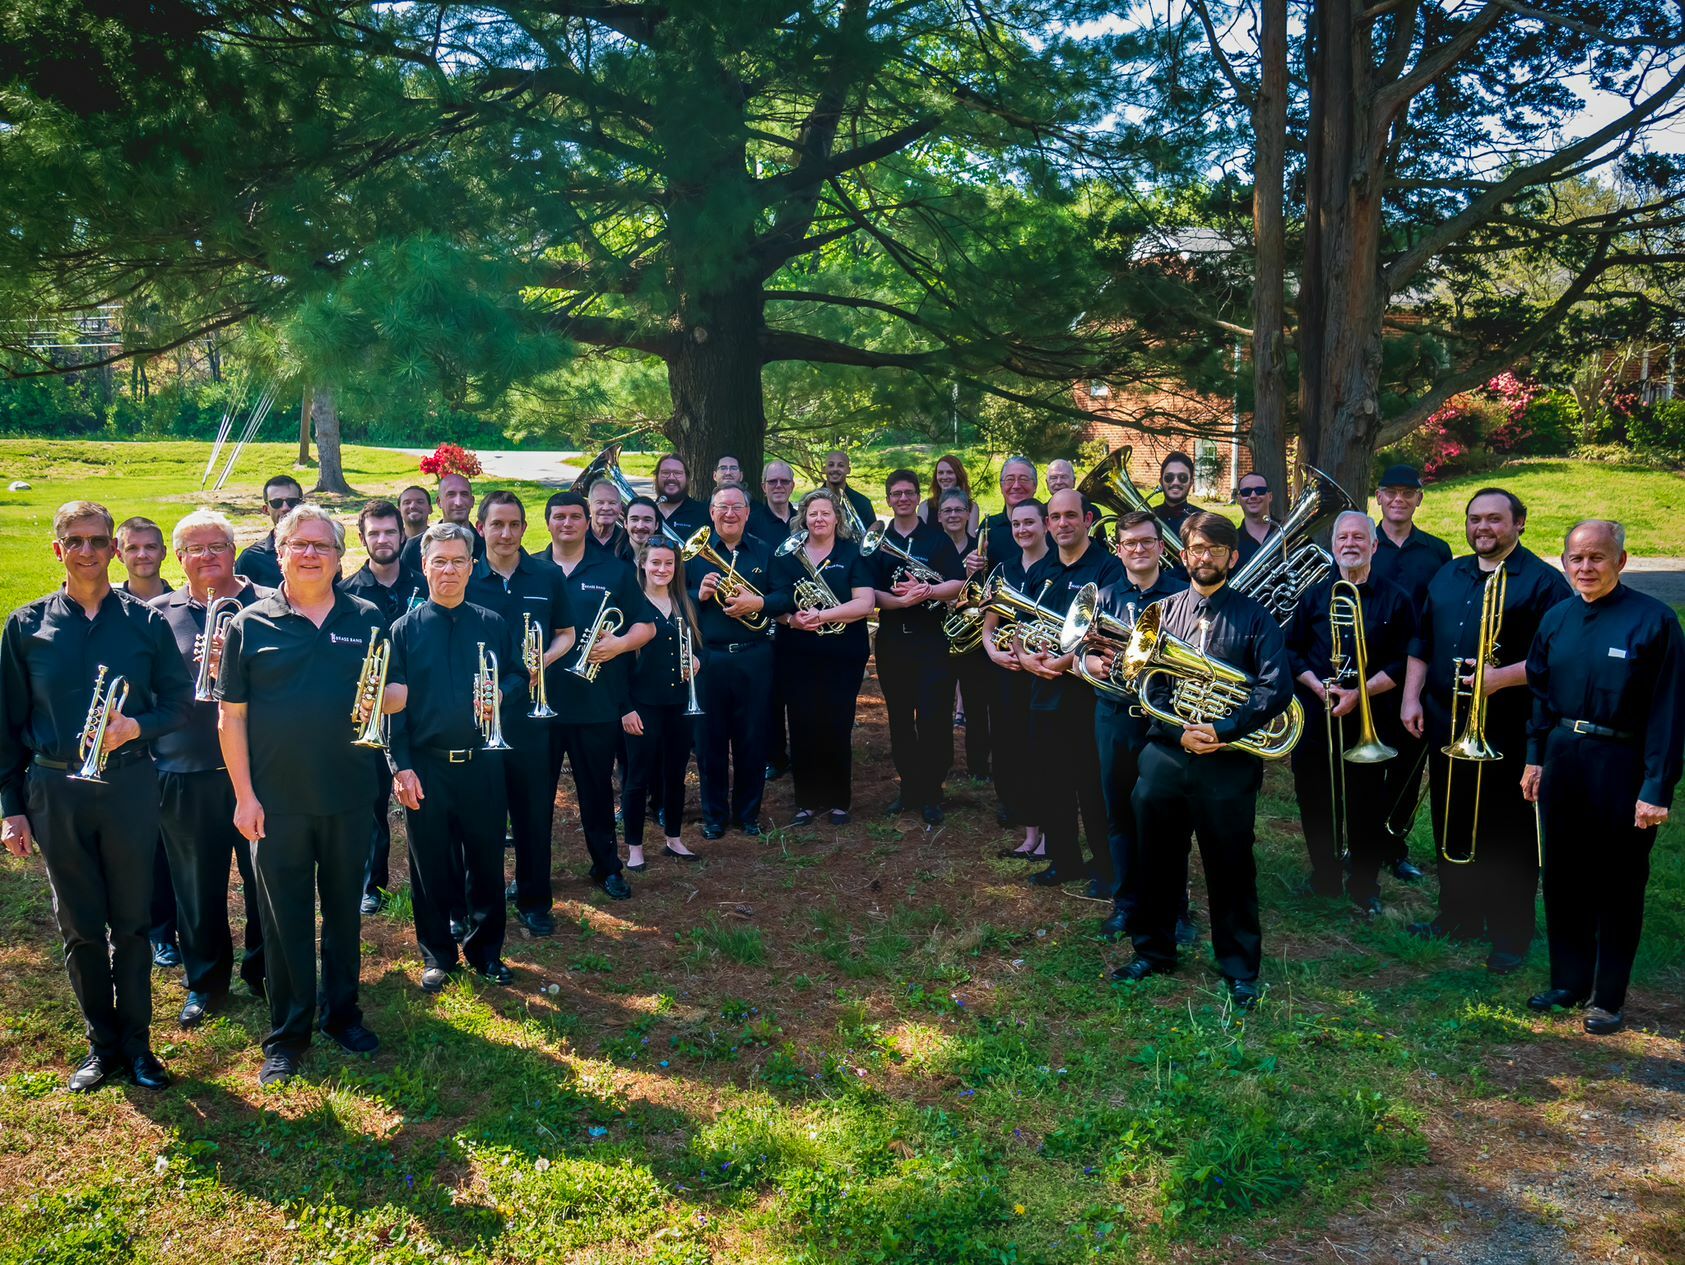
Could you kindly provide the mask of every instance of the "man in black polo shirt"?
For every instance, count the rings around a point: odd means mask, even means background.
[[[657,465],[654,481],[657,494],[657,505],[666,529],[681,542],[688,540],[692,534],[709,524],[709,508],[704,503],[689,496],[689,482],[688,471],[684,460],[674,452],[661,457]]]
[[[762,480],[763,500],[752,501],[747,532],[775,551],[788,537],[795,523],[795,510],[791,502],[794,485],[794,471],[787,462],[776,460],[766,463]],[[781,662],[786,646],[782,640],[774,638],[775,671],[769,702],[768,753],[766,776],[769,781],[782,776],[788,768],[787,731],[782,685],[783,676]]]
[[[438,499],[441,517],[440,521],[458,524],[469,530],[475,542],[474,557],[478,559],[484,556],[484,542],[473,528],[473,516],[475,497],[471,482],[462,474],[449,473],[439,476]],[[418,575],[422,571],[420,549],[421,535],[405,539],[400,559],[406,567]]]
[[[264,933],[266,981],[271,1021],[259,1083],[268,1085],[292,1078],[311,1039],[313,1012],[319,1007],[321,1032],[351,1053],[377,1050],[379,1040],[363,1026],[359,1003],[359,902],[368,856],[368,808],[373,794],[376,752],[353,744],[363,716],[357,714],[359,677],[372,643],[387,638],[386,623],[376,606],[333,587],[344,548],[344,529],[322,509],[300,504],[277,525],[277,550],[282,562],[283,588],[237,613],[229,628],[218,673],[219,736],[235,799],[235,826],[252,847]],[[379,705],[388,713],[403,707],[403,687],[389,686]],[[318,995],[316,967],[316,904],[320,898],[321,989]]]
[[[458,964],[449,911],[460,890],[464,900],[462,955],[472,970],[492,983],[509,984],[513,975],[501,959],[506,923],[502,876],[503,828],[507,807],[502,761],[509,752],[488,748],[485,732],[500,733],[505,706],[511,714],[525,705],[527,675],[515,637],[501,615],[465,600],[472,564],[472,534],[457,523],[433,524],[420,539],[430,599],[392,625],[391,683],[408,687],[405,705],[392,724],[390,753],[395,791],[407,814],[412,900],[417,939],[424,965],[421,986],[427,992],[441,991]],[[475,693],[482,655],[495,656],[499,696],[487,707]]]
[[[789,590],[770,594],[771,548],[747,535],[748,496],[740,485],[716,489],[710,507],[714,528],[708,540],[717,556],[733,562],[737,576],[760,594],[739,593],[728,601],[720,595],[721,568],[699,557],[685,561],[685,583],[698,612],[703,670],[697,677],[698,697],[705,714],[698,725],[698,759],[704,839],[719,840],[729,824],[750,836],[759,836],[759,814],[765,786],[766,738],[773,667],[772,622],[795,607]]]
[[[624,561],[631,561],[631,551],[626,532],[622,525],[624,513],[618,488],[612,480],[604,476],[594,481],[587,490],[591,524],[587,539],[587,546],[603,549]]]
[[[1077,837],[1079,812],[1091,859],[1087,866],[1091,896],[1107,896],[1117,887],[1108,844],[1109,837],[1095,736],[1095,694],[1091,687],[1070,672],[1072,656],[1025,652],[1020,645],[1017,660],[1032,677],[1030,705],[1030,756],[1036,777],[1048,867],[1030,878],[1039,886],[1059,885],[1081,878],[1084,864]],[[1082,496],[1073,489],[1058,492],[1048,501],[1048,525],[1055,547],[1029,577],[1042,606],[1063,615],[1079,589],[1090,582],[1103,589],[1127,577],[1121,564],[1102,544],[1088,537]]]
[[[1014,507],[1035,497],[1038,485],[1038,472],[1033,462],[1023,456],[1012,456],[1004,462],[999,477],[1004,504],[1003,510],[986,516],[981,520],[979,530],[979,548],[962,559],[967,575],[981,579],[1002,563],[1019,558],[1021,550],[1014,538],[1011,514]],[[1052,549],[1050,536],[1046,547]]]
[[[843,498],[865,527],[870,527],[877,519],[876,511],[868,497],[850,486],[848,480],[851,469],[851,462],[847,453],[840,449],[827,454],[824,465],[825,483],[837,497]]]
[[[892,517],[881,538],[942,577],[939,583],[916,579],[907,564],[882,547],[868,559],[880,614],[875,650],[878,680],[883,691],[889,723],[892,757],[901,785],[886,814],[919,808],[927,827],[943,823],[943,782],[953,762],[953,726],[954,666],[942,628],[947,612],[945,604],[959,595],[963,572],[952,542],[938,524],[919,519],[920,482],[914,471],[900,468],[886,478],[886,494]]]
[[[421,573],[400,561],[403,547],[402,512],[389,501],[375,500],[366,504],[358,517],[358,530],[368,559],[356,573],[340,582],[339,588],[377,606],[389,626],[426,598],[426,582]],[[391,772],[385,761],[376,761],[369,857],[359,912],[368,916],[378,912],[384,903],[389,885]]]
[[[521,547],[526,527],[523,503],[512,492],[500,491],[489,494],[480,505],[480,528],[487,550],[468,585],[467,600],[501,615],[518,641],[525,645],[527,627],[538,629],[543,671],[563,658],[575,642],[574,621],[561,571],[545,560],[525,554]],[[531,718],[528,708],[505,708],[504,734],[512,749],[501,755],[515,855],[515,879],[507,894],[514,900],[519,921],[532,935],[545,936],[554,932],[551,870],[555,780],[550,771],[551,729],[561,720]]]
[[[153,744],[159,774],[162,836],[178,898],[180,939],[188,995],[178,1021],[183,1028],[195,1027],[227,996],[233,972],[234,953],[228,913],[230,855],[236,860],[242,881],[246,917],[240,974],[258,997],[264,995],[263,937],[250,850],[233,825],[235,799],[217,736],[218,708],[213,698],[194,702],[187,724]],[[221,646],[204,644],[208,603],[234,599],[242,609],[271,594],[232,573],[235,552],[233,526],[219,513],[201,509],[184,517],[174,528],[172,545],[187,578],[187,588],[155,599],[153,605],[169,626],[188,672],[197,676],[209,656],[210,679],[214,685]]]
[[[1236,499],[1242,511],[1242,520],[1239,526],[1239,565],[1243,565],[1261,550],[1263,546],[1277,530],[1277,524],[1270,514],[1271,496],[1269,484],[1263,475],[1255,471],[1242,476],[1236,488]]]
[[[154,855],[159,835],[157,777],[147,745],[185,723],[191,703],[191,681],[163,618],[139,600],[113,590],[107,574],[115,553],[112,515],[93,502],[69,502],[55,513],[53,552],[65,569],[64,587],[11,613],[0,636],[0,797],[5,847],[21,858],[38,842],[51,884],[69,978],[85,1022],[90,1051],[69,1081],[72,1091],[92,1090],[121,1068],[142,1088],[163,1089],[169,1076],[150,1050],[151,990],[148,928]],[[102,743],[107,756],[102,785],[72,777],[83,764],[81,742],[101,667],[112,704]],[[129,692],[111,694],[121,676]]]
[[[235,573],[245,577],[261,587],[274,588],[279,586],[282,578],[275,543],[275,533],[273,529],[267,536],[249,546],[239,554],[234,566]],[[267,480],[263,488],[264,510],[272,524],[276,524],[304,499],[301,485],[291,475],[279,474]]]
[[[402,520],[404,542],[422,534],[428,526],[433,506],[432,493],[419,485],[411,485],[400,493],[397,504]]]
[[[587,640],[604,604],[621,613],[620,632],[603,631],[590,654],[601,667],[595,679],[587,681],[570,670],[578,661],[579,650],[572,651],[553,662],[547,680],[550,702],[559,717],[552,721],[549,776],[551,798],[565,757],[572,770],[582,830],[591,861],[591,876],[612,899],[627,899],[633,891],[621,873],[614,823],[613,765],[622,730],[620,721],[629,702],[629,659],[616,663],[654,638],[655,623],[632,566],[601,550],[590,550],[584,541],[589,530],[586,498],[572,492],[558,492],[546,502],[546,518],[552,540],[549,562],[561,570],[579,644]]]
[[[1412,521],[1425,496],[1418,470],[1406,464],[1395,464],[1382,474],[1376,497],[1381,512],[1373,570],[1376,580],[1393,584],[1405,593],[1418,626],[1424,613],[1429,582],[1453,556],[1449,543],[1416,527]],[[1408,840],[1419,804],[1421,781],[1427,758],[1426,743],[1401,728],[1398,743],[1399,756],[1384,766],[1382,796],[1387,816],[1385,824],[1387,842],[1383,862],[1400,881],[1416,882],[1424,873],[1409,860]]]

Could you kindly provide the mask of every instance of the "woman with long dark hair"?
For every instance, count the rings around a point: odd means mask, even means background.
[[[968,473],[958,455],[948,454],[937,459],[932,473],[929,497],[919,505],[919,517],[926,522],[938,522],[941,499],[946,492],[956,488],[965,493],[971,503],[966,523],[966,531],[976,535],[980,524],[980,510],[972,498]]]

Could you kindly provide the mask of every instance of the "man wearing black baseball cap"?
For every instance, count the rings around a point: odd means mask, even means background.
[[[1381,475],[1376,496],[1380,512],[1376,551],[1372,563],[1372,578],[1393,584],[1406,593],[1419,622],[1423,611],[1429,582],[1452,555],[1449,543],[1414,526],[1413,518],[1423,499],[1423,485],[1417,468],[1401,463],[1388,467]],[[1423,872],[1408,859],[1408,838],[1418,802],[1425,748],[1422,741],[1402,732],[1389,735],[1386,740],[1399,749],[1398,756],[1384,764],[1383,793],[1387,807],[1386,828],[1388,839],[1382,865],[1403,882],[1418,881]]]

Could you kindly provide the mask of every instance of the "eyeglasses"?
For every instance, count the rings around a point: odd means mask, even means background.
[[[196,559],[200,559],[209,556],[220,556],[233,552],[235,546],[230,542],[217,542],[208,544],[195,544],[184,546],[181,551],[184,556]]]
[[[449,571],[459,571],[469,568],[472,564],[472,559],[446,558],[433,557],[426,560],[425,565],[427,569],[437,569]]]
[[[72,552],[83,550],[102,551],[111,548],[112,536],[103,534],[86,536],[74,535],[61,538],[59,542],[65,551]]]
[[[766,478],[762,482],[768,486],[784,486],[788,485],[793,486],[794,478]]]
[[[1150,550],[1160,542],[1154,538],[1146,539],[1120,539],[1117,546],[1121,549],[1130,552],[1144,552]]]
[[[1195,559],[1215,559],[1226,556],[1230,551],[1229,547],[1220,545],[1188,545],[1182,551],[1184,558]]]
[[[269,508],[278,510],[296,507],[302,503],[302,497],[277,497],[266,500]]]
[[[1242,497],[1254,497],[1267,495],[1268,491],[1267,486],[1256,486],[1254,487],[1243,487],[1238,490],[1238,495]]]
[[[294,556],[311,555],[324,556],[330,553],[338,554],[338,546],[332,543],[320,543],[312,541],[288,541],[285,545],[286,550]]]

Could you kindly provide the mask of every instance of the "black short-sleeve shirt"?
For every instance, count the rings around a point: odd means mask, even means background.
[[[687,496],[670,511],[658,504],[658,511],[662,520],[681,541],[687,540],[697,531],[711,523],[708,506],[704,502]]]
[[[723,572],[721,567],[699,557],[684,563],[684,581],[692,602],[697,608],[703,646],[716,648],[773,636],[771,628],[759,633],[727,613],[717,599],[701,600],[699,587],[706,575]],[[793,597],[774,588],[771,579],[772,549],[753,536],[745,535],[734,552],[715,531],[708,539],[716,554],[729,562],[734,561],[735,574],[767,598],[761,614],[770,622],[793,609]]]
[[[404,564],[400,558],[398,576],[391,585],[383,584],[366,563],[351,576],[339,581],[340,589],[370,602],[380,609],[389,624],[394,622],[409,610],[427,600],[429,591],[424,575],[418,570]]]
[[[664,615],[650,602],[650,611],[655,627],[655,636],[636,653],[631,679],[630,696],[632,706],[665,706],[688,702],[689,686],[681,673],[679,624],[685,617],[681,609],[676,608],[671,615]],[[697,631],[692,627],[690,634],[694,646]]]
[[[959,555],[944,531],[938,525],[920,521],[909,535],[903,535],[892,522],[885,527],[883,539],[930,567],[946,580],[961,579],[964,574]],[[942,626],[948,612],[944,604],[935,601],[910,608],[880,610],[879,618],[880,650],[885,637],[912,637],[934,640],[942,639]],[[906,563],[881,548],[867,560],[872,576],[873,588],[881,592],[889,592]]]
[[[524,641],[527,616],[540,629],[545,646],[559,633],[575,626],[575,616],[569,603],[566,583],[559,568],[545,558],[522,553],[513,572],[507,577],[494,570],[484,558],[476,563],[466,591],[466,600],[501,614],[518,641]]]
[[[161,737],[154,743],[154,756],[160,772],[191,773],[213,771],[225,767],[217,731],[218,709],[213,699],[205,702],[194,701],[186,725]],[[196,677],[199,667],[196,644],[205,630],[206,606],[192,598],[189,590],[183,589],[153,599],[151,604],[169,627],[190,677]],[[273,591],[245,582],[238,591],[222,595],[238,600],[242,609],[272,595]]]
[[[274,530],[267,536],[244,549],[238,556],[233,568],[234,572],[265,588],[276,589],[282,584],[282,575],[279,564]]]
[[[1088,540],[1086,549],[1074,563],[1065,564],[1057,550],[1050,551],[1026,576],[1030,596],[1051,611],[1062,615],[1067,611],[1077,592],[1086,584],[1093,583],[1102,590],[1128,578],[1121,562],[1098,542]],[[1092,688],[1073,674],[1067,673],[1056,680],[1034,679],[1031,686],[1031,710],[1056,711],[1072,698],[1092,699]]]
[[[573,616],[578,641],[575,648],[551,665],[547,676],[548,697],[562,724],[617,722],[625,712],[629,696],[631,656],[621,655],[603,666],[594,682],[587,682],[566,669],[577,661],[579,644],[583,644],[607,594],[609,607],[622,612],[622,634],[636,624],[653,622],[654,613],[643,594],[632,566],[604,551],[587,549],[570,572],[553,563],[562,577],[568,606]]]
[[[781,655],[789,653],[810,657],[865,662],[870,650],[866,621],[861,619],[846,624],[842,633],[826,634],[804,631],[789,625],[780,625],[776,633]],[[859,554],[858,542],[851,540],[836,539],[830,552],[817,566],[822,579],[841,603],[851,602],[854,588],[874,588],[870,565]],[[811,578],[801,559],[791,553],[774,558],[770,580],[775,591],[787,597],[793,610],[795,587],[800,580]]]
[[[785,519],[779,518],[766,503],[760,500],[752,500],[750,508],[747,529],[748,534],[755,537],[774,550],[786,540],[796,523],[794,508],[790,506],[790,516]]]

